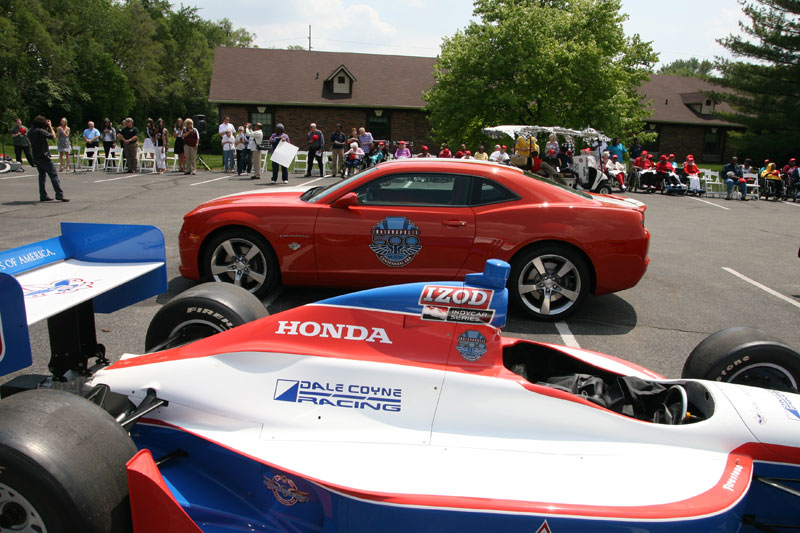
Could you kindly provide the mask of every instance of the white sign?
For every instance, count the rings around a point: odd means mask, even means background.
[[[278,163],[280,165],[288,168],[294,159],[299,149],[298,147],[284,141],[282,141],[277,146],[271,156],[271,161]]]

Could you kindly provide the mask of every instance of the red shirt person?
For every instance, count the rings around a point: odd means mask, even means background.
[[[686,175],[699,175],[701,172],[695,163],[693,155],[689,154],[686,159],[683,165],[683,169]]]
[[[656,165],[656,172],[670,173],[674,171],[674,169],[671,164],[670,164],[666,155],[661,155],[659,161]]]
[[[633,163],[633,166],[638,168],[642,170],[648,170],[653,166],[652,162],[648,156],[648,151],[643,151],[640,156],[635,159]]]

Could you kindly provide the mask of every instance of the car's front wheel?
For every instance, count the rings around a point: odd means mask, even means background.
[[[214,281],[231,283],[244,289],[262,299],[275,287],[279,279],[279,266],[273,250],[265,239],[252,231],[244,230],[230,229],[213,236],[205,248],[203,263],[205,273]]]
[[[559,245],[536,246],[513,262],[509,283],[512,299],[520,309],[536,319],[548,321],[561,320],[575,311],[587,294],[589,286],[589,270],[585,260],[579,253],[568,247]]]

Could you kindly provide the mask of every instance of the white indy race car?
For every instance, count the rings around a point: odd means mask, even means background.
[[[504,336],[509,265],[492,259],[481,274],[469,274],[463,282],[416,283],[356,292],[268,316],[254,297],[228,284],[200,285],[176,297],[157,312],[148,331],[149,354],[127,354],[111,365],[100,353],[84,353],[54,367],[54,376],[19,377],[3,387],[0,408],[0,531],[260,531],[502,531],[506,532],[613,531],[786,531],[800,528],[800,354],[752,329],[734,328],[710,336],[689,355],[681,379],[667,379],[637,365],[599,353]],[[163,266],[163,244],[131,229],[124,227],[137,252],[117,254],[123,245],[112,243],[93,253],[56,252],[42,269],[101,268],[109,279],[114,268],[159,271]],[[0,273],[2,331],[6,341],[25,326],[40,291],[74,297],[76,283],[31,282],[20,272]],[[3,343],[3,364],[19,368],[21,340]],[[163,288],[161,274],[134,290],[140,296]],[[99,294],[84,302],[105,310]],[[0,254],[0,262],[19,255],[19,249]],[[113,225],[100,232],[113,237]]]

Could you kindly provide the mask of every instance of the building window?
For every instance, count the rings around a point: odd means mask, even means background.
[[[273,131],[273,117],[272,113],[263,113],[253,112],[250,116],[250,121],[252,124],[261,123],[264,131]]]
[[[703,154],[715,155],[720,153],[721,131],[717,128],[711,128],[706,130],[704,137],[704,147]]]
[[[338,76],[338,83],[341,84],[345,84],[345,76]]]
[[[390,140],[390,122],[388,114],[386,111],[380,111],[380,116],[378,116],[374,110],[370,110],[367,115],[366,125],[367,131],[371,132],[374,139],[377,140]]]

